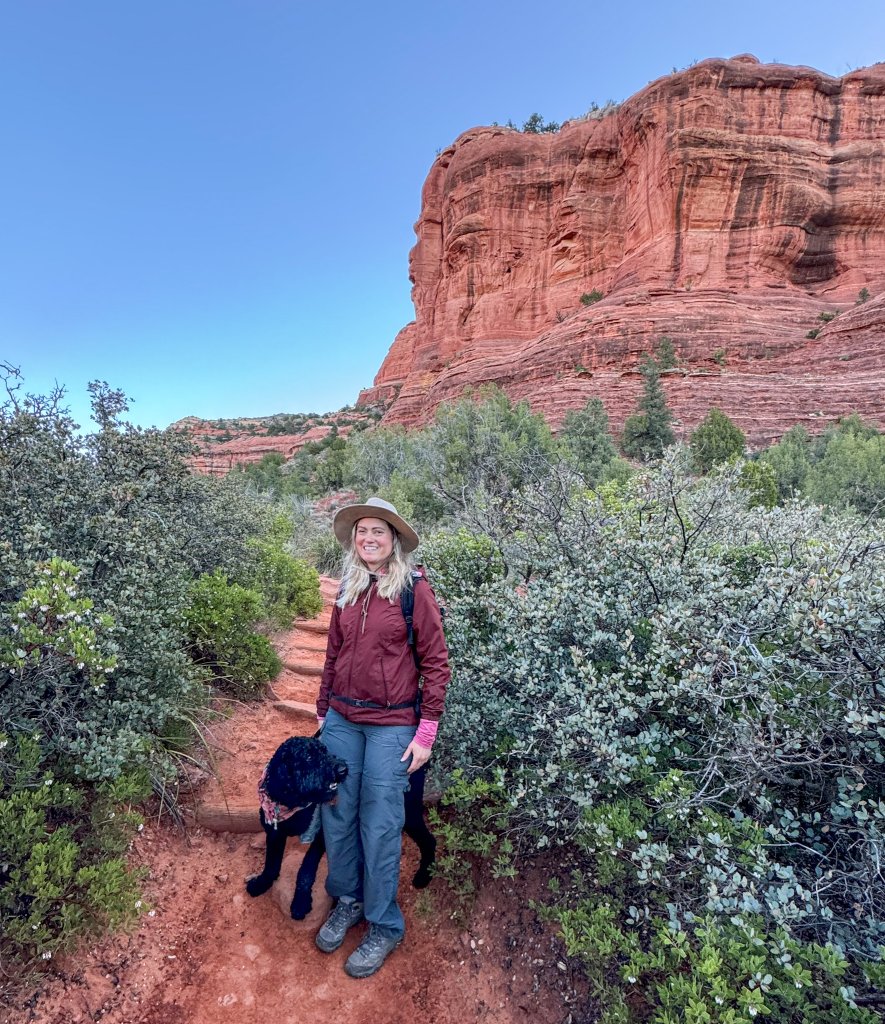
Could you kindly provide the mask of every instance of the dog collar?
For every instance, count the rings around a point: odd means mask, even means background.
[[[264,813],[265,821],[276,829],[278,825],[309,805],[290,807],[273,801],[267,793],[266,786],[267,766],[265,768],[258,786],[258,791],[260,806]]]

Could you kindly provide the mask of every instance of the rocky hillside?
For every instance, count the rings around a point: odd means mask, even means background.
[[[640,393],[639,360],[663,335],[672,339],[682,362],[665,376],[668,398],[684,431],[695,426],[713,404],[725,410],[757,445],[769,442],[798,421],[815,430],[851,410],[885,425],[885,63],[835,79],[808,68],[760,64],[753,56],[710,60],[658,80],[609,113],[570,121],[554,134],[524,134],[502,126],[468,130],[437,157],[425,184],[410,266],[416,319],[399,333],[373,384],[358,404],[390,403],[384,421],[417,424],[427,420],[438,403],[458,397],[466,386],[495,380],[514,398],[526,397],[556,425],[567,411],[598,395],[618,429]]]
[[[352,429],[363,429],[376,423],[382,412],[369,407],[354,409],[349,407],[326,415],[308,414],[282,414],[266,417],[246,417],[231,419],[203,420],[196,417],[187,417],[173,423],[170,428],[187,432],[201,451],[192,461],[193,468],[199,472],[217,476],[224,475],[237,465],[259,462],[265,455],[276,452],[288,460],[307,444],[323,440],[333,431],[345,438]]]

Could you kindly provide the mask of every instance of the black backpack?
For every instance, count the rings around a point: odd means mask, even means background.
[[[430,586],[424,565],[416,565],[411,572],[412,586],[403,590],[400,599],[402,613],[407,627],[407,643],[412,649],[416,667],[420,673],[421,669],[420,661],[415,644],[413,621],[414,603],[414,588],[422,581]],[[445,618],[446,611],[443,606],[439,605],[441,617]]]

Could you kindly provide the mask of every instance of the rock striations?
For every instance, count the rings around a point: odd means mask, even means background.
[[[496,381],[514,398],[526,398],[556,426],[567,411],[598,395],[618,429],[640,394],[639,360],[663,335],[673,339],[681,366],[665,375],[665,388],[680,427],[689,431],[715,404],[735,419],[754,444],[768,443],[798,421],[814,430],[851,410],[885,424],[885,63],[835,79],[808,68],[761,64],[751,56],[711,60],[654,82],[612,112],[567,122],[558,133],[533,135],[499,127],[472,129],[439,155],[425,183],[410,268],[416,319],[399,333],[371,388],[360,396],[360,405],[390,402],[385,421],[416,425],[427,420],[440,402],[459,397],[467,386]]]
[[[188,434],[195,447],[195,453],[189,463],[196,472],[217,476],[225,475],[236,467],[260,462],[266,455],[277,454],[287,461],[306,446],[332,439],[331,434],[346,438],[355,425],[358,430],[373,425],[381,410],[356,410],[349,407],[333,413],[283,415],[206,421],[195,417],[186,417],[172,424],[170,428]]]

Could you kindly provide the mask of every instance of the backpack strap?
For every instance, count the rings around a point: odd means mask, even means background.
[[[405,620],[407,631],[407,643],[411,647],[416,666],[420,674],[421,666],[415,643],[413,620],[414,604],[414,588],[420,580],[425,580],[424,574],[414,569],[411,574],[411,585],[402,591],[400,599],[402,613]]]

